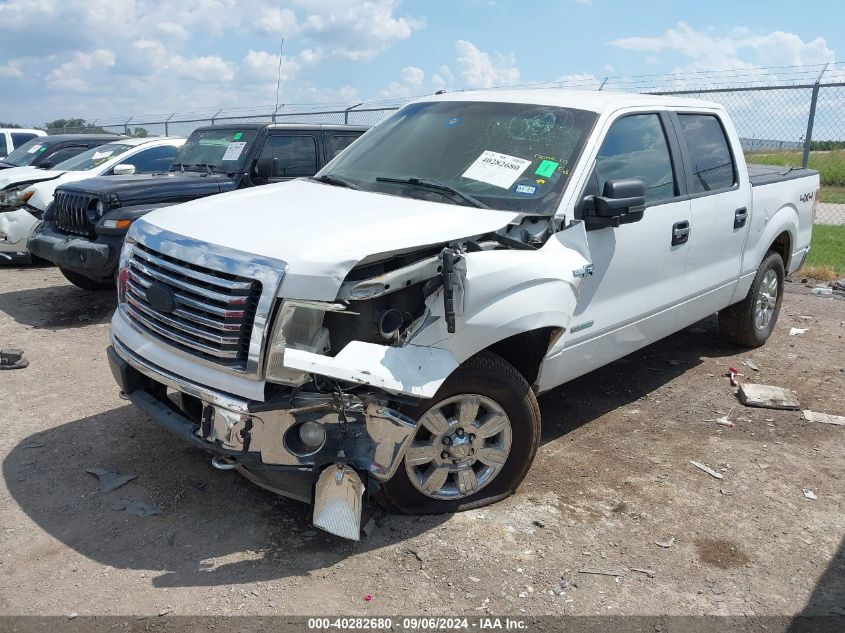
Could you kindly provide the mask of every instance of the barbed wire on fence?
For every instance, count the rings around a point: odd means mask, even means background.
[[[807,166],[820,170],[822,190],[816,222],[825,225],[845,227],[845,62],[799,66],[779,66],[651,75],[564,78],[560,80],[496,87],[503,89],[555,87],[586,90],[623,91],[699,98],[721,103],[732,117],[748,161],[787,166]],[[284,104],[275,109],[273,105],[97,119],[84,127],[48,129],[48,133],[107,132],[140,136],[187,136],[197,127],[224,123],[255,122],[374,125],[415,97],[402,99],[375,100],[356,103],[318,104]],[[840,238],[834,235],[829,243],[814,240],[813,251],[817,253],[826,249],[841,249]]]

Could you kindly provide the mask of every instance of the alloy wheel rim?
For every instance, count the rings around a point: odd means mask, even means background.
[[[777,305],[779,290],[777,273],[771,269],[766,272],[761,283],[755,304],[755,327],[759,330],[766,330],[771,324],[775,309]]]
[[[510,453],[512,438],[511,422],[502,407],[489,398],[476,394],[461,394],[441,401],[428,410],[420,419],[419,429],[405,456],[405,467],[410,480],[418,491],[433,499],[456,500],[472,495],[491,483],[501,471]]]

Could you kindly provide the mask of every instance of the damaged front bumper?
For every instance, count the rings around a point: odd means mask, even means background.
[[[343,464],[378,481],[386,481],[393,476],[415,434],[418,422],[392,409],[348,395],[300,392],[287,399],[272,403],[247,400],[207,388],[179,377],[135,354],[112,334],[108,357],[113,375],[126,397],[154,420],[183,439],[223,459],[225,464],[237,469],[254,482],[279,494],[310,503],[314,502],[313,485],[321,471],[330,465]],[[305,423],[313,423],[323,433],[321,442],[308,444],[302,442],[299,430]]]

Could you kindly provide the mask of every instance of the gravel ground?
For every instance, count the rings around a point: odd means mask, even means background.
[[[492,507],[450,516],[413,518],[375,513],[376,529],[357,545],[311,528],[308,507],[258,489],[234,474],[213,470],[206,454],[180,443],[119,398],[104,356],[113,293],[87,293],[67,284],[55,268],[0,268],[0,346],[23,348],[31,364],[24,370],[0,372],[0,455],[3,478],[0,487],[0,614],[358,614],[482,614],[742,615],[845,614],[845,427],[803,421],[800,412],[744,408],[723,376],[729,365],[742,369],[741,380],[789,387],[806,409],[845,416],[845,303],[841,296],[821,297],[790,283],[773,337],[765,347],[750,352],[722,343],[713,318],[541,397],[544,437],[534,466],[516,495]],[[105,467],[138,477],[113,492],[101,493],[91,467]],[[124,499],[152,503],[162,514],[143,517],[116,509]],[[721,481],[690,465],[692,459],[723,473]],[[737,425],[727,429],[711,421],[728,412]],[[808,328],[804,335],[788,336],[790,327]],[[814,491],[817,500],[805,499],[804,488]],[[759,372],[741,363],[750,359]]]

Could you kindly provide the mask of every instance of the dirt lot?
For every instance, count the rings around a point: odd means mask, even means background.
[[[182,444],[119,398],[104,356],[113,294],[87,293],[70,286],[53,268],[0,269],[0,347],[23,347],[31,365],[25,370],[0,372],[0,456],[4,478],[0,487],[0,614],[339,614],[707,614],[768,615],[845,613],[845,427],[803,421],[800,412],[742,408],[723,374],[728,366],[741,367],[745,380],[790,387],[806,409],[845,416],[845,300],[812,295],[800,284],[790,284],[774,336],[764,348],[749,352],[722,343],[713,318],[540,398],[545,436],[533,468],[517,495],[492,507],[453,516],[414,518],[379,514],[373,534],[356,544],[318,532],[308,524],[309,508],[258,489],[234,474],[213,470],[206,454]],[[139,477],[109,494],[98,493],[98,481],[85,469],[100,465]],[[128,497],[152,502],[163,514],[141,518],[111,507]],[[724,472],[721,481],[691,466],[694,459]],[[737,426],[729,430],[710,421],[729,411]],[[788,336],[790,326],[809,328],[802,336]],[[818,500],[806,499],[801,488],[812,489]],[[751,358],[759,373],[741,363]],[[588,574],[586,569],[619,575]]]

